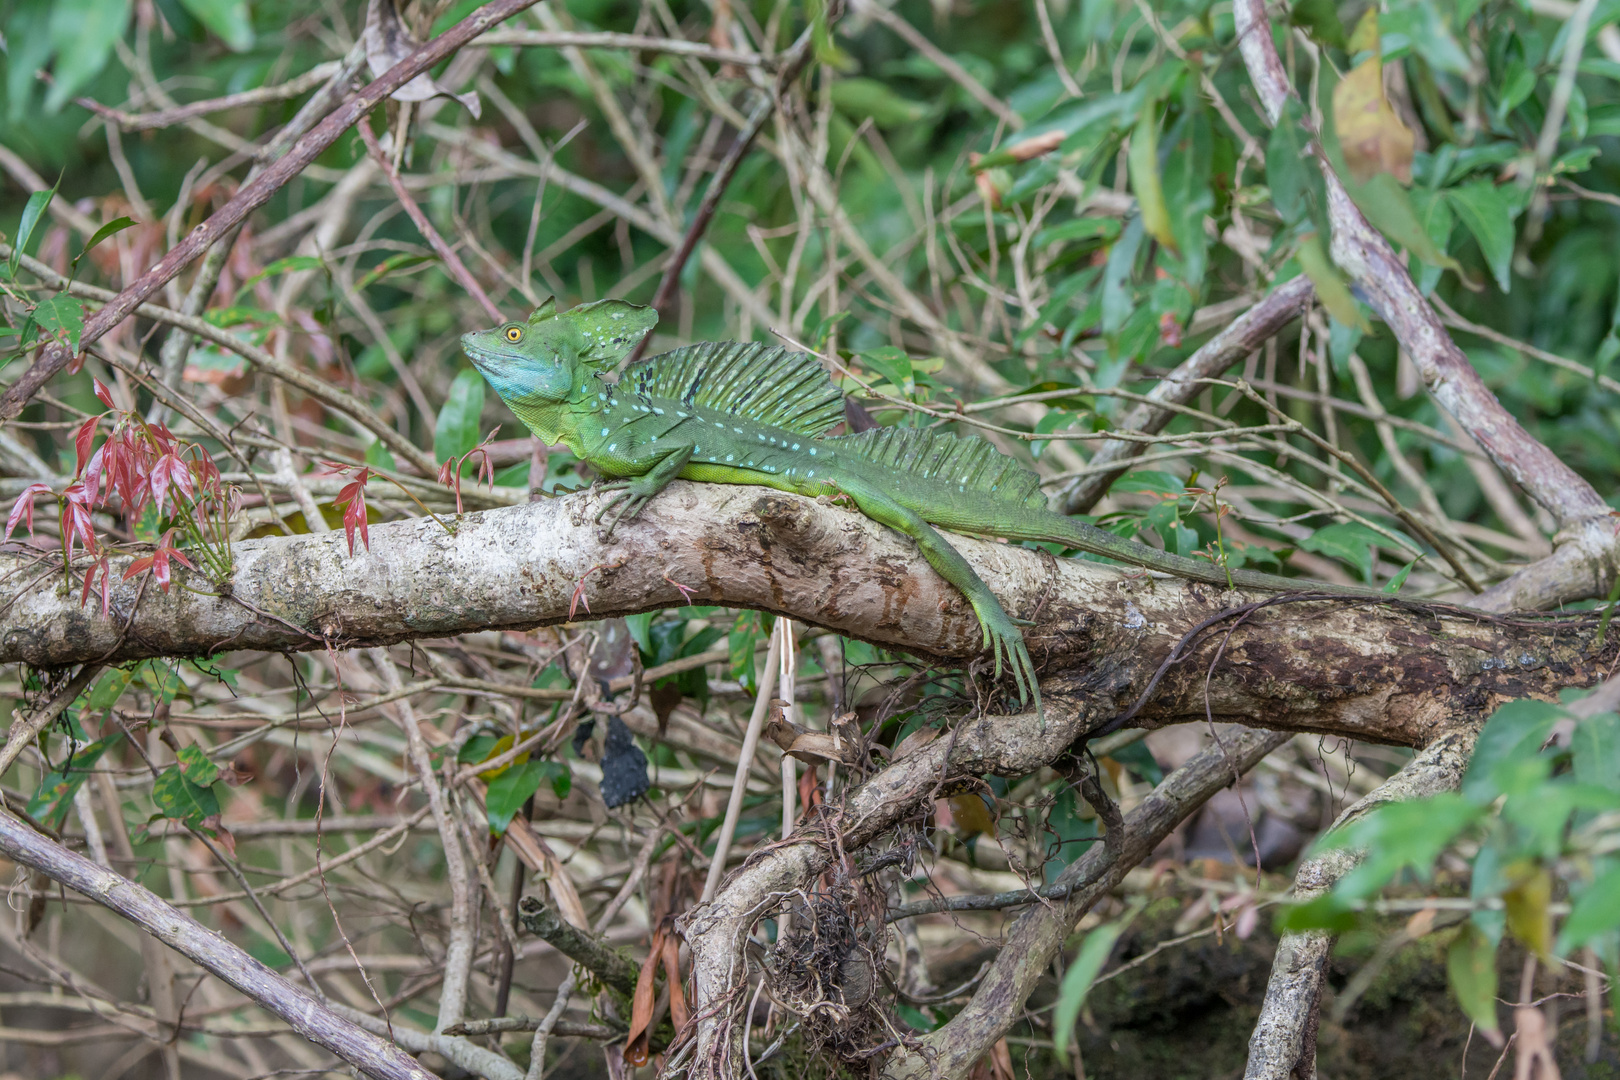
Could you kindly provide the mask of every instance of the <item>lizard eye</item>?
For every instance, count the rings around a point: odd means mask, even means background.
[[[510,325],[504,331],[504,335],[507,340],[512,343],[517,343],[521,341],[524,335],[524,331],[521,327],[514,325]]]

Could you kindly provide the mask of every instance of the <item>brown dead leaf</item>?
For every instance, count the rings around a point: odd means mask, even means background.
[[[896,745],[893,751],[892,760],[898,761],[917,752],[937,738],[939,732],[932,728],[922,728],[913,732]]]
[[[1351,70],[1333,90],[1334,123],[1346,165],[1356,182],[1365,183],[1380,172],[1387,172],[1403,183],[1410,183],[1415,142],[1413,133],[1405,127],[1384,95],[1381,59],[1376,54]]]
[[[639,1067],[647,1062],[649,1055],[649,1041],[655,1002],[654,987],[656,970],[664,959],[665,931],[661,926],[654,934],[649,951],[641,966],[632,1000],[630,1021],[623,1055],[628,1064]]]
[[[373,78],[377,78],[411,54],[420,44],[411,38],[398,13],[394,0],[369,0],[363,38],[368,67]],[[424,71],[391,94],[392,99],[403,102],[420,102],[441,95],[460,102],[477,119],[481,113],[481,102],[476,92],[457,94],[441,85]]]
[[[1005,148],[1004,152],[1018,162],[1026,162],[1045,155],[1058,148],[1064,140],[1065,134],[1058,129],[1022,140]]]

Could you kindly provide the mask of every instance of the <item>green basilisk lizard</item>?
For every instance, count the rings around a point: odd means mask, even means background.
[[[816,358],[763,343],[707,343],[676,349],[631,368],[613,384],[603,379],[657,323],[656,311],[617,300],[604,300],[560,312],[549,299],[526,320],[463,335],[463,349],[518,418],[546,444],[560,443],[612,480],[602,487],[619,493],[604,503],[596,520],[613,511],[605,536],[677,477],[704,482],[759,485],[809,496],[841,493],[869,518],[913,538],[927,562],[966,597],[980,622],[984,647],[992,652],[998,677],[1004,662],[1012,669],[1022,699],[1041,705],[1033,666],[1019,630],[985,583],[935,527],[1014,540],[1047,541],[1211,585],[1294,591],[1303,583],[1163,552],[1049,510],[1036,475],[981,440],[908,428],[882,428],[831,438],[824,433],[844,419],[843,397]],[[1367,590],[1312,583],[1310,590],[1376,596]]]

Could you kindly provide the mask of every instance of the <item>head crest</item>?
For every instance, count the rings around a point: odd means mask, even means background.
[[[560,345],[564,341],[572,346],[580,362],[594,369],[605,371],[617,365],[656,325],[658,317],[654,309],[614,299],[607,299],[577,306],[566,311],[558,312],[554,298],[549,297],[527,318],[530,328],[544,328],[542,332],[556,337]]]

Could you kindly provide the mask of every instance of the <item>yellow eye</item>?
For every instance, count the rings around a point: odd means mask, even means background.
[[[516,343],[521,341],[524,333],[521,327],[515,326],[509,326],[505,331],[505,337],[509,342]]]

